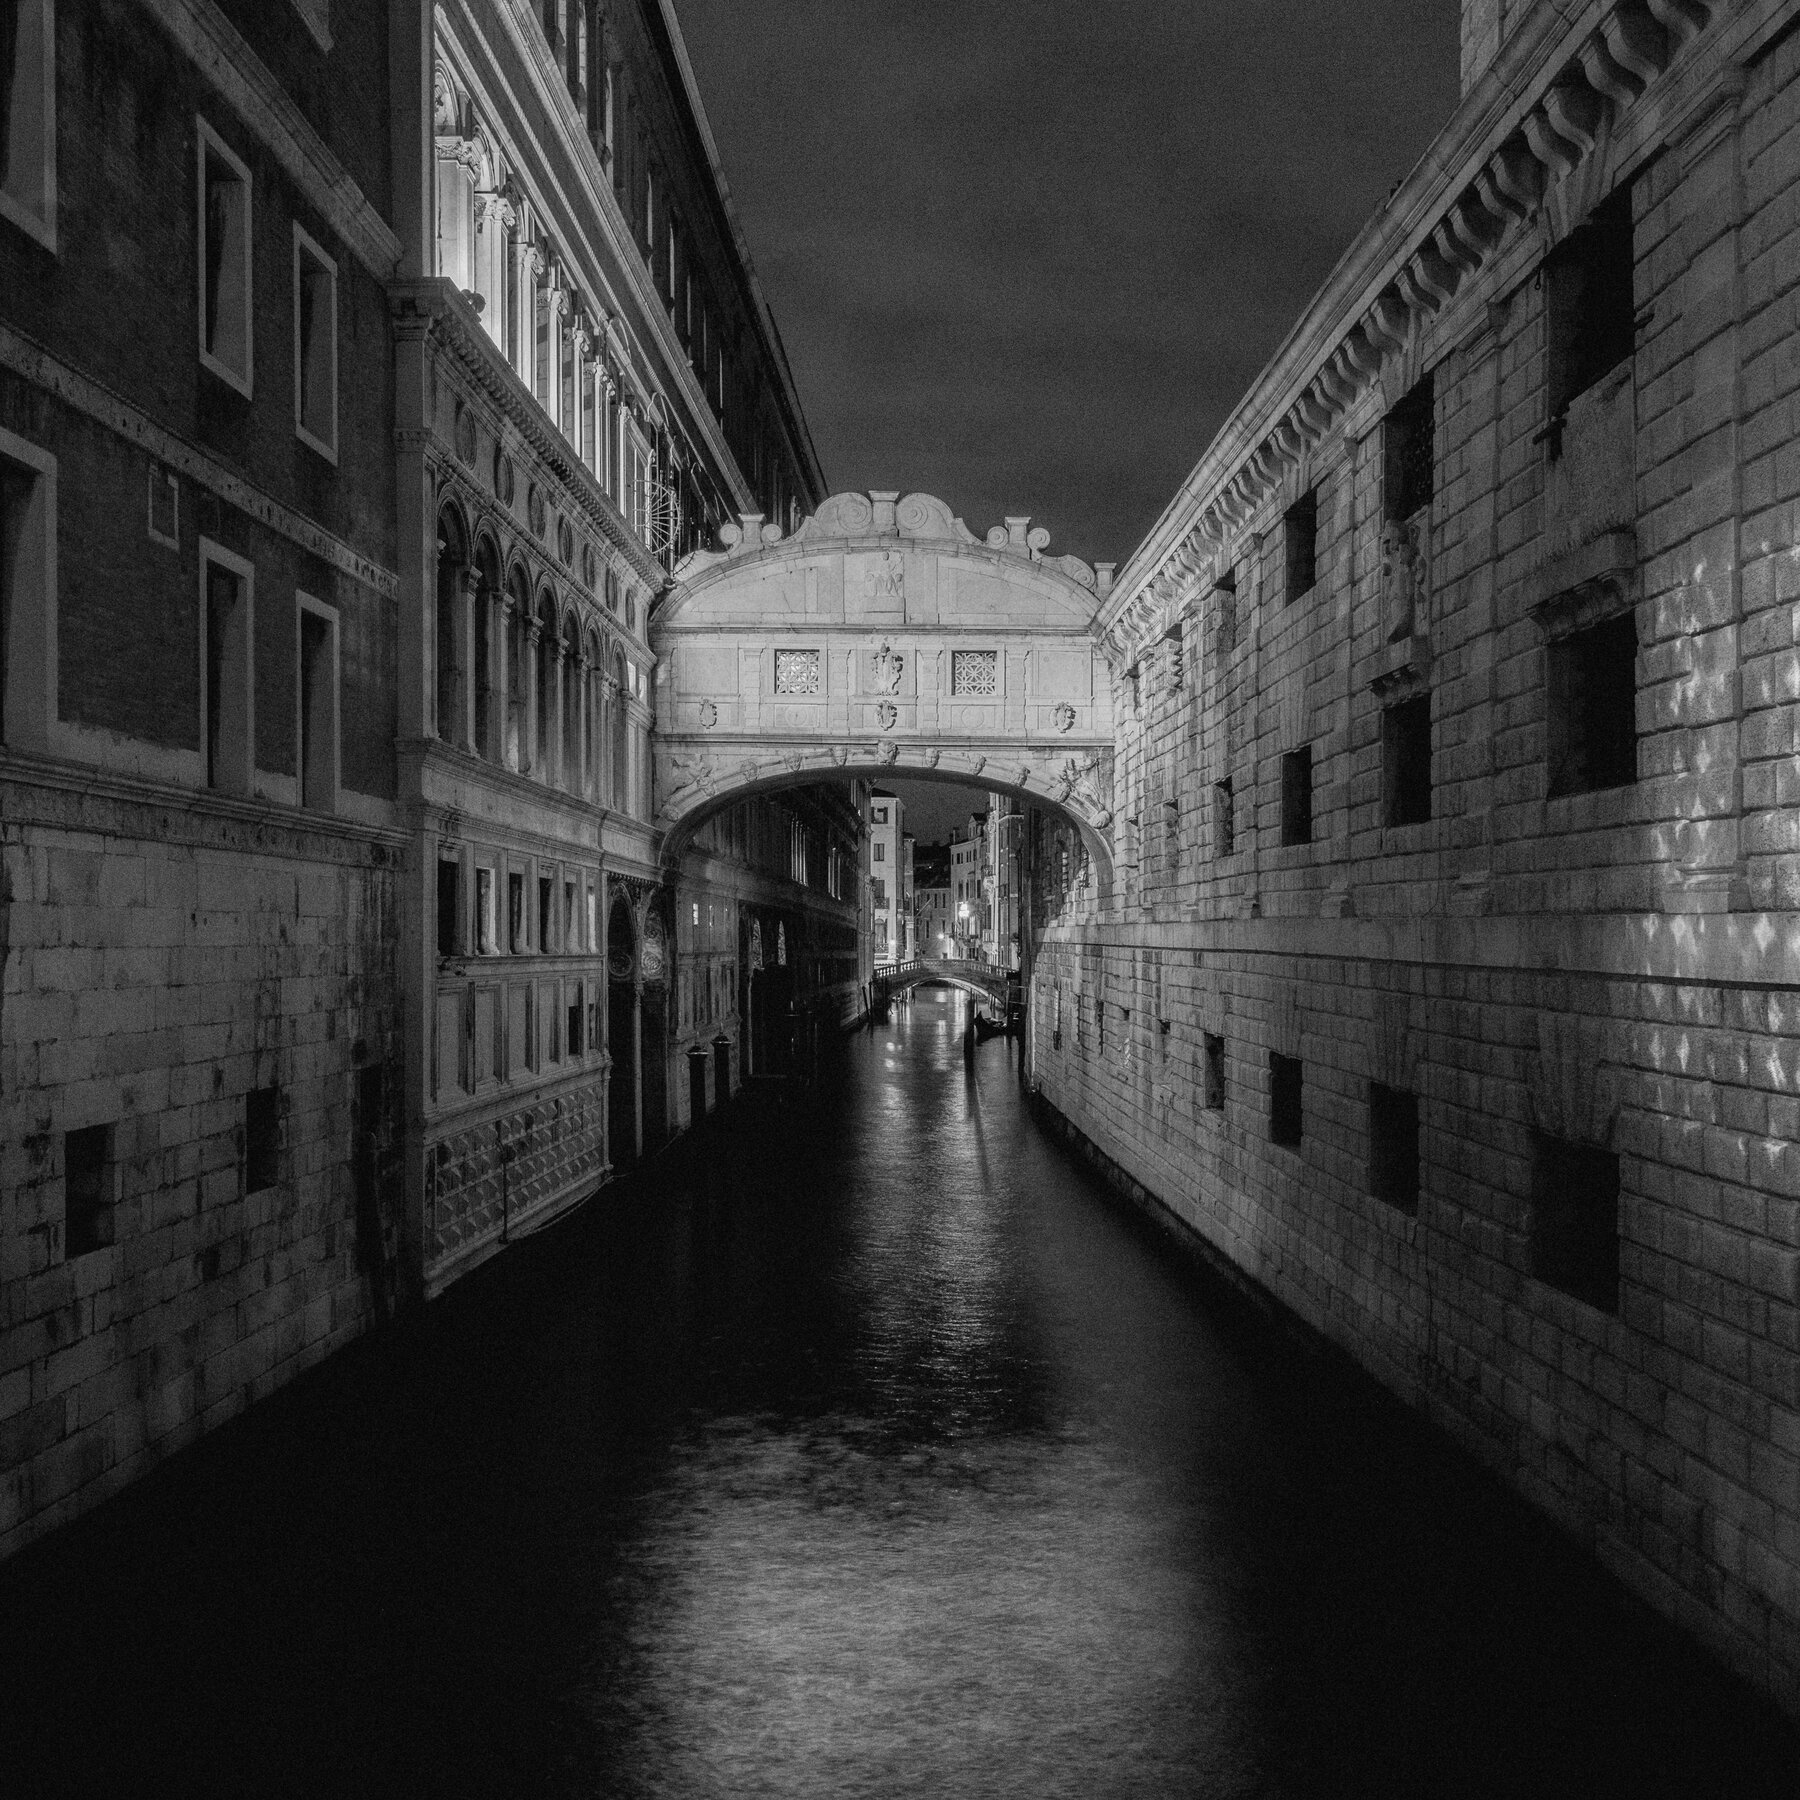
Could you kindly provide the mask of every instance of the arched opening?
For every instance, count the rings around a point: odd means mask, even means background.
[[[581,790],[583,761],[581,751],[583,711],[585,697],[576,622],[572,615],[564,621],[560,662],[562,702],[562,786],[571,793],[579,794]]]
[[[647,1152],[661,1146],[669,1136],[668,1077],[668,1047],[671,1035],[670,1012],[675,987],[668,968],[668,935],[655,901],[646,912],[640,949],[641,989],[640,1025],[641,1035],[641,1090],[642,1145]]]
[[[622,896],[611,905],[608,927],[608,1048],[612,1059],[608,1087],[608,1122],[612,1161],[616,1168],[630,1168],[638,1160],[638,1050],[637,939],[630,908]]]
[[[611,751],[612,773],[612,805],[618,811],[630,811],[629,771],[629,724],[627,706],[628,687],[626,663],[623,652],[615,652]]]
[[[547,593],[541,599],[536,617],[537,633],[534,647],[536,719],[535,741],[533,746],[534,770],[543,781],[552,780],[552,754],[555,743],[554,726],[555,679],[557,636],[554,606]]]
[[[475,747],[478,753],[492,762],[502,760],[499,724],[504,699],[497,687],[496,671],[502,652],[504,610],[498,549],[493,540],[485,535],[478,542],[476,557],[476,626],[474,639]]]
[[[435,641],[436,672],[435,693],[435,731],[442,742],[464,745],[468,731],[462,717],[465,675],[462,645],[467,626],[463,616],[467,605],[468,575],[468,540],[459,515],[454,507],[444,506],[438,516]]]
[[[504,761],[508,768],[521,773],[530,767],[530,747],[526,732],[527,698],[531,674],[528,656],[529,641],[530,595],[525,573],[515,567],[509,583],[506,616],[506,693],[504,731]]]
[[[591,634],[586,641],[587,670],[585,674],[588,731],[584,786],[585,797],[597,805],[604,803],[603,768],[604,740],[604,651],[600,640]]]

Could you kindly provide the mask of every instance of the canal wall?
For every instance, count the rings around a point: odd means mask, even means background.
[[[1752,1682],[1800,1708],[1800,936],[1794,804],[1796,514],[1794,304],[1800,289],[1800,42],[1789,6],[1520,6],[1469,66],[1469,89],[1432,148],[1360,234],[1116,581],[1097,621],[1118,697],[1109,856],[1039,831],[1031,1064],[1045,1101],[1218,1255],[1452,1433]]]
[[[400,835],[320,821],[283,820],[259,804],[196,794],[177,806],[145,784],[46,766],[34,782],[18,778],[0,786],[0,1285],[0,1558],[72,1517],[363,1332],[395,1299],[400,1226],[397,1183],[399,1010],[395,949]]]

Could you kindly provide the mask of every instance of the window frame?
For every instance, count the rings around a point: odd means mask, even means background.
[[[335,467],[338,463],[339,419],[339,390],[338,323],[339,265],[297,221],[293,224],[293,294],[294,410],[296,435]],[[302,350],[304,295],[302,279],[303,259],[309,257],[320,265],[329,279],[330,430],[328,439],[309,428],[305,418],[306,381]]]
[[[197,319],[198,347],[201,365],[246,398],[254,398],[254,188],[250,169],[200,113],[196,115],[197,197],[196,246],[198,314]],[[209,349],[206,342],[207,281],[207,163],[209,154],[215,154],[234,169],[244,188],[245,203],[242,217],[244,369],[241,374]]]
[[[56,0],[37,0],[44,51],[42,59],[43,88],[42,99],[43,142],[40,147],[42,180],[41,211],[34,212],[30,206],[0,187],[0,215],[55,255],[59,255],[56,84]],[[27,9],[33,0],[24,0]]]
[[[296,732],[296,790],[299,803],[310,810],[332,813],[338,812],[342,788],[341,753],[341,643],[339,610],[303,591],[297,590],[295,616],[296,671],[295,682]],[[328,635],[329,682],[328,769],[325,778],[325,800],[319,804],[310,798],[306,753],[307,733],[305,698],[305,621],[310,616],[323,622]]]
[[[0,426],[0,461],[21,472],[29,483],[18,532],[12,601],[6,615],[0,615],[0,667],[3,671],[4,695],[0,699],[0,745],[46,754],[57,719],[58,647],[58,458],[53,454]]]
[[[198,544],[199,607],[197,624],[200,784],[204,790],[250,798],[255,792],[255,568],[251,562],[203,535]],[[241,580],[243,618],[240,631],[243,744],[241,748],[241,767],[230,782],[208,778],[207,754],[210,720],[207,687],[208,619],[208,572],[216,564]],[[222,665],[220,675],[221,696],[230,672]],[[221,742],[221,761],[225,755],[225,745]]]

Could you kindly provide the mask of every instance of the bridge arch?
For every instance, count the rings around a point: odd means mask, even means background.
[[[1114,705],[1111,679],[1092,629],[1100,598],[1096,572],[1072,556],[1048,557],[1048,532],[1015,518],[979,537],[929,494],[839,493],[789,535],[753,514],[724,529],[721,551],[696,551],[683,560],[650,628],[658,658],[653,799],[668,861],[677,860],[697,823],[732,800],[771,788],[842,778],[945,780],[1008,792],[1068,819],[1104,884],[1110,887]]]
[[[661,846],[662,866],[671,872],[677,870],[695,832],[710,820],[748,797],[825,782],[864,779],[879,783],[895,780],[973,787],[1004,794],[1047,813],[1086,857],[1092,887],[1086,897],[1103,906],[1110,898],[1113,875],[1111,842],[1108,833],[1098,828],[1054,785],[1019,785],[987,771],[944,760],[935,765],[882,761],[854,751],[840,758],[829,751],[815,755],[789,752],[771,768],[728,771],[705,786],[677,792],[658,820],[665,828]]]

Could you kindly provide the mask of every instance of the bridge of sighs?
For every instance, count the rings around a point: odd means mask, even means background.
[[[696,552],[682,563],[652,629],[658,656],[654,790],[665,863],[673,868],[697,823],[749,792],[837,777],[937,779],[1004,790],[1068,817],[1080,832],[1103,894],[1110,887],[1113,714],[1111,683],[1091,629],[1111,568],[1046,554],[1049,533],[1014,518],[978,537],[941,501],[924,494],[844,493],[829,499],[790,536],[753,514],[726,528],[722,552]]]

